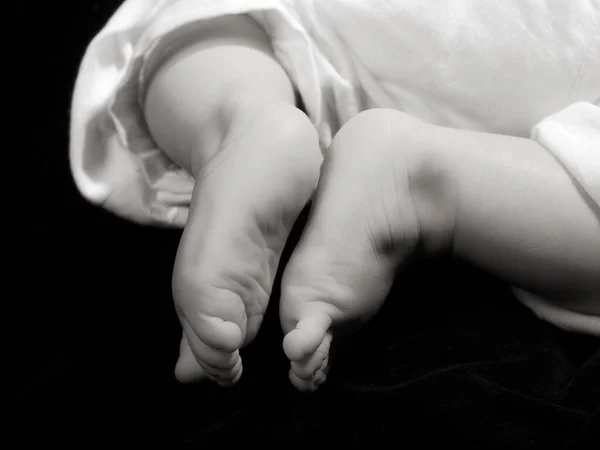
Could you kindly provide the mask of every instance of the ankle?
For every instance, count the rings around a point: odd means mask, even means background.
[[[438,144],[443,141],[436,137],[440,130],[434,125],[422,123],[419,127],[413,128],[413,133],[418,135],[410,139],[414,151],[410,152],[412,160],[408,172],[410,194],[414,204],[420,229],[420,244],[426,255],[430,256],[453,252],[453,244],[458,206],[458,179],[453,166],[449,162],[444,147]]]
[[[275,133],[282,130],[281,122],[288,121],[284,114],[276,124],[277,118],[269,112],[278,108],[284,108],[288,110],[296,110],[295,106],[286,99],[265,99],[259,100],[254,97],[249,96],[235,102],[228,102],[220,107],[219,111],[214,111],[212,125],[208,128],[199,129],[190,160],[191,172],[195,177],[208,166],[213,164],[227,148],[231,147],[235,140],[243,134],[247,133],[250,127],[263,125],[267,121],[272,123],[271,132]]]

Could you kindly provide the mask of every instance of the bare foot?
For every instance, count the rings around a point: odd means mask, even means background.
[[[269,107],[258,113],[228,145],[207,164],[197,178],[189,219],[180,243],[173,276],[173,292],[177,311],[183,326],[183,336],[175,376],[182,382],[198,381],[206,376],[222,385],[230,385],[238,381],[242,373],[242,363],[239,350],[250,343],[257,334],[267,306],[280,257],[289,233],[298,216],[313,194],[322,158],[316,131],[306,116],[296,108],[283,104]]]
[[[332,341],[340,327],[361,325],[378,311],[391,287],[397,269],[419,250],[429,253],[446,248],[451,243],[455,206],[455,187],[438,161],[427,150],[427,133],[433,131],[427,125],[405,114],[391,110],[370,110],[349,121],[339,132],[327,153],[308,226],[284,273],[280,311],[280,316],[285,334],[283,345],[285,353],[291,362],[290,379],[299,390],[314,390],[325,381],[330,365],[329,352]]]

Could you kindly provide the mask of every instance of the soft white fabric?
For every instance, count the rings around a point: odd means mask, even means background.
[[[593,314],[586,314],[564,308],[533,294],[517,289],[512,289],[517,297],[524,305],[530,309],[541,319],[551,323],[567,331],[588,334],[596,336],[600,336],[600,316]]]
[[[72,172],[78,188],[87,199],[137,223],[181,227],[185,224],[194,180],[162,154],[148,134],[143,116],[145,83],[169,46],[185,45],[187,25],[201,26],[203,21],[220,15],[246,13],[252,15],[269,34],[276,55],[303,98],[307,113],[318,130],[324,150],[339,127],[361,110],[377,107],[397,108],[431,123],[460,128],[532,137],[554,154],[595,203],[600,205],[600,144],[598,135],[600,114],[600,0],[441,0],[437,1],[407,0],[126,0],[89,46],[81,64],[73,96],[70,151]]]
[[[590,200],[600,219],[600,105],[594,105],[583,102],[578,102],[546,118],[532,129],[531,138],[535,140],[550,150],[570,173]],[[514,288],[515,295],[539,317],[569,331],[575,331],[600,336],[600,315],[589,315],[567,310],[551,303],[537,296]],[[598,310],[600,310],[600,298],[598,298]]]
[[[170,226],[183,226],[186,222],[193,181],[189,175],[172,164],[152,142],[144,122],[142,100],[144,68],[146,60],[152,59],[153,50],[160,49],[164,41],[171,44],[178,31],[184,26],[226,14],[253,13],[272,37],[277,55],[289,72],[295,84],[306,96],[307,107],[314,118],[319,118],[318,107],[310,99],[320,99],[312,46],[303,27],[293,16],[289,7],[282,0],[126,0],[89,45],[81,64],[73,95],[70,137],[70,157],[72,172],[77,186],[85,197],[121,216],[139,223]]]
[[[578,102],[546,118],[532,129],[531,137],[549,150],[557,157],[596,205],[600,205],[600,105],[594,105],[583,102]],[[600,78],[596,81],[600,84]]]

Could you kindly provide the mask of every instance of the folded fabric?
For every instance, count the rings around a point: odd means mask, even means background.
[[[206,20],[228,14],[249,14],[267,31],[276,55],[301,96],[307,113],[319,133],[322,149],[326,149],[340,126],[362,110],[380,107],[397,108],[433,124],[533,138],[554,154],[597,207],[600,203],[600,0],[504,0],[466,0],[459,2],[425,2],[418,0],[377,0],[366,2],[347,0],[126,0],[87,48],[77,79],[72,104],[70,153],[72,173],[83,196],[122,217],[143,224],[183,227],[186,222],[194,179],[165,156],[150,138],[142,113],[147,80],[172,48],[186,45]],[[600,334],[600,318],[557,320],[543,308],[536,308],[540,316],[568,328]],[[534,297],[518,292],[533,309],[539,303]]]

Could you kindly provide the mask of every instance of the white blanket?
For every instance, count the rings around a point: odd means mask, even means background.
[[[224,0],[127,0],[90,44],[82,62],[73,97],[70,151],[72,171],[78,188],[87,199],[137,223],[171,226],[184,226],[194,180],[188,174],[173,165],[154,144],[147,131],[142,114],[146,79],[156,66],[165,45],[185,45],[186,35],[177,32],[185,25],[227,14],[250,13],[270,35],[276,55],[297,88],[325,149],[340,126],[363,109],[378,107],[396,108],[438,125],[532,137],[555,154],[596,204],[600,206],[600,0]],[[600,334],[600,319],[595,318],[595,328]]]

